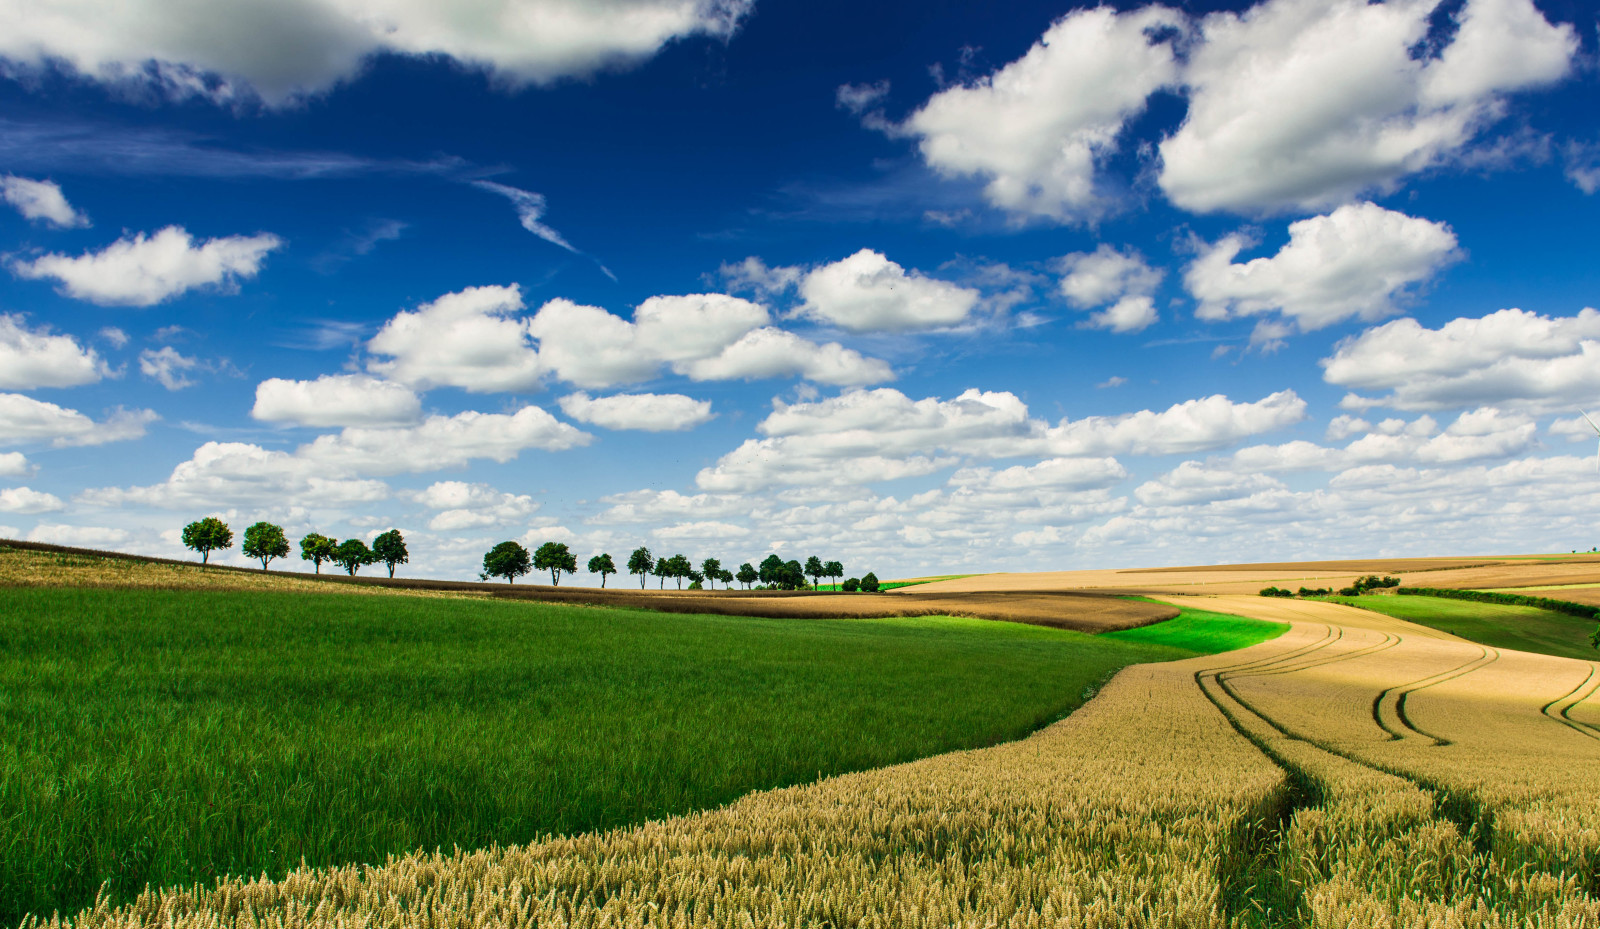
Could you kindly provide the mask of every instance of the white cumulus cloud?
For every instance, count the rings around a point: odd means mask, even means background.
[[[108,527],[83,526],[60,524],[38,524],[28,533],[27,541],[93,549],[114,550],[129,541],[132,536],[126,530]]]
[[[0,512],[24,514],[34,514],[59,511],[65,509],[64,501],[52,494],[33,490],[25,486],[0,489]]]
[[[519,495],[500,492],[488,484],[457,481],[440,481],[412,494],[412,500],[438,512],[429,520],[428,528],[437,531],[458,531],[510,524],[524,521],[540,507],[529,495]]]
[[[893,131],[916,136],[922,157],[930,167],[947,176],[974,176],[987,180],[983,194],[994,205],[1016,213],[1060,220],[1089,219],[1105,211],[1104,196],[1096,177],[1098,165],[1116,150],[1125,122],[1142,111],[1151,92],[1177,82],[1178,68],[1170,37],[1187,22],[1181,14],[1158,5],[1120,14],[1104,6],[1070,13],[1055,21],[1025,55],[983,79],[941,90]]]
[[[7,478],[19,478],[31,475],[35,469],[21,452],[8,452],[0,454],[0,477]]]
[[[1161,143],[1160,186],[1174,203],[1188,210],[1260,212],[1332,207],[1365,191],[1391,189],[1401,178],[1456,157],[1481,129],[1499,116],[1504,94],[1557,82],[1569,72],[1579,44],[1571,26],[1549,24],[1530,0],[1466,0],[1453,38],[1434,55],[1415,52],[1427,38],[1438,0],[1374,3],[1363,0],[1267,0],[1240,13],[1218,12],[1206,16],[1182,76],[1189,93],[1188,113],[1182,128]]]
[[[438,3],[416,0],[223,0],[199,4],[170,0],[62,0],[43,6],[23,0],[0,1],[0,54],[17,66],[36,68],[62,62],[85,76],[109,83],[153,83],[174,97],[199,95],[222,101],[253,93],[274,106],[328,89],[359,74],[368,58],[379,53],[448,57],[462,65],[490,72],[498,84],[514,86],[540,84],[645,60],[671,41],[694,35],[729,37],[752,6],[752,0],[472,0]]]
[[[171,392],[194,385],[188,377],[185,373],[201,367],[201,363],[198,359],[183,355],[170,345],[159,349],[148,349],[141,351],[139,358],[140,371],[144,376],[154,379]]]
[[[0,196],[29,220],[42,220],[57,228],[70,228],[85,227],[90,224],[88,217],[70,205],[58,184],[52,181],[6,175],[0,177]]]
[[[907,270],[882,254],[867,248],[844,259],[811,270],[800,282],[800,292],[805,302],[800,311],[813,318],[855,332],[893,332],[954,326],[966,320],[980,299],[978,291]]]
[[[524,307],[520,287],[514,285],[472,287],[445,295],[412,311],[396,313],[368,343],[368,350],[387,359],[369,361],[368,369],[373,373],[421,390],[448,385],[474,392],[525,391],[537,388],[542,370],[538,355],[528,336],[528,321],[517,315]]]
[[[154,485],[125,488],[98,488],[84,491],[78,498],[87,505],[111,507],[133,505],[175,509],[207,509],[239,505],[291,505],[305,507],[340,507],[386,499],[390,491],[381,481],[357,479],[332,471],[324,464],[292,453],[262,448],[253,444],[212,441],[198,447],[189,460],[178,463],[166,481]]]
[[[1240,235],[1228,236],[1201,254],[1185,272],[1185,285],[1200,302],[1196,315],[1208,321],[1278,312],[1306,331],[1323,328],[1349,318],[1376,319],[1395,312],[1397,299],[1458,257],[1455,236],[1447,225],[1412,217],[1368,203],[1346,205],[1330,213],[1289,224],[1290,241],[1273,256],[1233,263],[1247,243]]]
[[[563,412],[575,419],[613,430],[679,431],[693,428],[712,419],[711,403],[679,394],[622,394],[598,398],[579,392],[562,397],[559,402]]]
[[[258,384],[251,416],[257,420],[315,427],[371,426],[398,426],[416,422],[421,416],[421,402],[414,392],[403,385],[364,375],[325,375],[311,381],[303,381],[272,378]]]
[[[49,327],[27,328],[23,317],[15,314],[0,314],[0,389],[32,389],[42,387],[70,387],[98,381],[108,373],[106,364],[92,348],[87,348],[70,336],[51,333]]]
[[[148,425],[159,417],[151,410],[131,410],[116,408],[105,420],[97,422],[76,410],[63,407],[19,394],[0,393],[0,446],[39,442],[48,442],[56,447],[91,446],[143,437]]]
[[[1456,318],[1433,330],[1410,318],[1395,320],[1340,342],[1331,356],[1322,360],[1325,381],[1356,390],[1387,393],[1375,398],[1347,397],[1346,405],[1359,407],[1378,405],[1407,410],[1437,410],[1484,404],[1514,406],[1532,411],[1570,410],[1575,404],[1600,405],[1600,314],[1589,307],[1570,317],[1550,317],[1514,308],[1504,309],[1479,318]]]
[[[502,463],[516,458],[521,451],[534,448],[553,452],[587,444],[592,436],[558,420],[540,407],[529,405],[512,414],[487,413],[468,411],[452,416],[434,415],[415,426],[395,429],[349,427],[336,434],[321,436],[296,451],[297,457],[351,474],[374,475],[423,472],[463,466],[476,459],[487,459]]]
[[[859,386],[893,380],[893,373],[887,362],[865,356],[836,342],[816,343],[789,332],[772,327],[763,327],[748,333],[713,356],[674,364],[676,371],[697,381],[799,377],[816,383],[837,386]]]
[[[63,294],[101,305],[151,306],[200,287],[230,291],[241,278],[253,278],[258,274],[266,255],[282,246],[282,239],[270,234],[213,238],[198,244],[185,229],[171,225],[149,236],[143,233],[126,236],[99,252],[88,252],[76,257],[52,253],[27,261],[12,261],[12,271],[28,279],[52,278],[60,282]]]

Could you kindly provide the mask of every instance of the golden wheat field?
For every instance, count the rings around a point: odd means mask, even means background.
[[[1594,663],[1492,649],[1375,613],[1332,604],[1244,596],[1168,597],[1174,603],[1292,624],[1279,638],[1235,653],[1125,669],[1077,713],[1021,741],[749,796],[719,810],[603,833],[556,838],[531,845],[411,855],[370,866],[299,870],[280,880],[228,879],[211,886],[151,890],[133,903],[29,923],[54,929],[222,929],[679,926],[1486,927],[1600,927],[1600,810],[1592,778],[1600,766],[1600,714],[1593,712],[1600,671]]]

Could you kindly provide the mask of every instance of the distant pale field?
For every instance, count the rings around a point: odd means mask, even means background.
[[[1108,590],[1158,594],[1253,594],[1265,586],[1338,588],[1350,585],[1359,575],[1400,575],[1406,585],[1449,588],[1538,587],[1600,583],[1600,555],[1579,553],[1574,555],[1547,555],[1388,559],[1137,569],[986,574],[928,583],[894,592],[899,596],[927,596],[962,592]]]

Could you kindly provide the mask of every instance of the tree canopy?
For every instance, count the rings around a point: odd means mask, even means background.
[[[514,583],[515,577],[528,574],[532,569],[531,557],[527,550],[517,542],[508,540],[498,544],[485,554],[483,561],[483,575],[485,579],[492,577],[504,577],[508,583]]]
[[[345,570],[350,576],[354,577],[359,569],[364,566],[375,562],[378,558],[361,539],[347,539],[339,544],[333,551],[331,560]]]
[[[300,548],[302,560],[314,562],[315,573],[320,574],[320,567],[323,562],[332,560],[333,551],[337,544],[336,540],[330,538],[314,532],[306,535],[300,542]]]
[[[408,553],[403,536],[398,529],[391,529],[375,538],[372,547],[372,551],[378,560],[387,566],[390,578],[394,576],[396,564],[408,563]]]
[[[713,558],[707,558],[702,561],[701,568],[701,572],[708,581],[716,581],[722,579],[722,567],[719,559]]]
[[[654,566],[654,560],[650,551],[647,547],[640,546],[630,556],[627,563],[627,569],[629,573],[639,575],[641,589],[645,587],[646,577],[651,573]]]
[[[815,555],[811,555],[804,564],[803,571],[805,575],[813,579],[813,587],[820,583],[820,578],[826,573],[824,565],[820,558]]]
[[[559,579],[563,572],[575,572],[577,568],[576,559],[565,543],[553,542],[544,542],[533,555],[532,566],[537,569],[550,571],[553,586],[559,586]]]
[[[214,517],[206,517],[184,527],[182,534],[182,542],[188,548],[202,554],[202,564],[207,564],[210,552],[230,548],[233,541],[233,534],[228,525]]]
[[[747,588],[759,579],[759,572],[749,563],[741,564],[735,577],[742,584]]]
[[[244,532],[241,551],[244,555],[261,561],[263,571],[266,571],[271,560],[289,556],[291,548],[282,527],[265,521],[258,521],[247,528]]]
[[[601,575],[603,589],[605,586],[606,576],[617,572],[613,559],[607,552],[592,557],[588,560],[587,569],[590,573],[597,573]]]

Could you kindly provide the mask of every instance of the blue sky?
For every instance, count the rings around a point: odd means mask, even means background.
[[[737,562],[818,554],[882,576],[1353,556],[1568,550],[1600,545],[1596,436],[1575,410],[1600,407],[1600,340],[1594,222],[1600,175],[1595,11],[1577,0],[1268,0],[1254,5],[842,4],[744,0],[475,0],[442,6],[411,1],[60,2],[44,14],[20,0],[0,0],[0,535],[176,556],[180,526],[204,514],[350,538],[400,527],[410,541],[413,574],[471,578],[495,541],[567,541],[579,555],[650,548]]]

